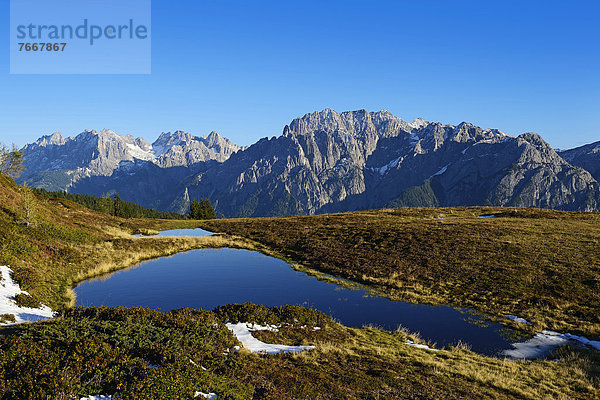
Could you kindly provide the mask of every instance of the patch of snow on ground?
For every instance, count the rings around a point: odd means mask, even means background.
[[[5,314],[11,314],[15,316],[15,322],[6,322],[0,323],[0,325],[11,325],[16,323],[31,322],[51,318],[54,316],[54,312],[48,307],[42,304],[40,308],[19,307],[12,298],[20,293],[29,294],[25,291],[22,291],[17,283],[12,280],[11,276],[12,270],[7,266],[0,266],[0,315]]]
[[[512,344],[513,348],[508,350],[504,350],[501,354],[512,359],[527,359],[542,358],[546,356],[554,349],[559,346],[567,344],[568,340],[561,336],[549,335],[542,333],[538,333],[532,338],[524,342],[514,343]]]
[[[551,335],[559,335],[571,340],[577,341],[588,346],[595,348],[596,350],[600,350],[600,341],[594,341],[586,338],[582,336],[574,335],[569,333],[561,334],[556,332],[550,331],[543,331],[542,333],[548,334]]]
[[[278,331],[276,326],[260,326],[262,325],[243,323],[241,322],[236,324],[228,323],[226,324],[227,328],[231,330],[236,337],[242,344],[245,348],[254,353],[278,354],[279,353],[296,353],[307,350],[311,350],[315,348],[314,346],[290,346],[286,345],[270,344],[262,342],[252,336],[251,332],[263,330]]]
[[[201,397],[202,397],[213,400],[218,398],[217,394],[213,393],[207,393],[199,392],[195,392],[194,397],[194,398]]]
[[[524,319],[514,315],[505,315],[506,318],[513,321],[520,323],[523,323],[528,325],[532,325],[532,323]]]
[[[412,340],[408,340],[404,343],[407,345],[418,348],[430,351],[439,351],[439,349],[432,348],[426,345],[422,344],[418,344],[412,341]]]
[[[557,332],[547,330],[543,330],[541,333],[537,333],[534,337],[526,341],[512,344],[513,349],[505,350],[501,353],[506,357],[514,359],[526,359],[541,358],[546,356],[554,349],[559,346],[565,345],[570,342],[575,341],[594,348],[600,351],[600,341],[593,341],[581,336],[574,335],[569,333],[562,334]]]
[[[483,215],[477,216],[480,218],[492,218],[497,216],[493,214],[491,215]]]
[[[112,396],[108,395],[91,395],[87,397],[83,397],[79,400],[111,400],[112,398]]]

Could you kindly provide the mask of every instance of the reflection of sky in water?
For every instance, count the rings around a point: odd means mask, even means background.
[[[440,346],[461,342],[470,344],[473,351],[491,355],[510,347],[510,340],[502,333],[505,329],[499,324],[486,322],[482,328],[467,320],[481,321],[478,317],[447,306],[417,305],[370,296],[363,290],[352,290],[318,280],[301,272],[294,271],[286,262],[247,250],[221,249],[202,249],[179,254],[142,263],[139,267],[117,272],[107,277],[84,282],[75,289],[78,306],[144,306],[165,311],[183,307],[211,309],[224,304],[250,302],[272,306],[291,304],[306,306],[322,311],[348,326],[372,325],[390,330],[403,326],[412,332],[419,332],[422,338]]]
[[[195,237],[208,236],[214,233],[198,228],[195,229],[174,229],[170,230],[160,231],[158,235],[153,235],[149,237],[163,236],[191,237]],[[137,237],[147,237],[149,236],[143,236],[138,234]]]

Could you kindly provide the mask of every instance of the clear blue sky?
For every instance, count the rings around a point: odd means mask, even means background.
[[[285,124],[295,117],[328,107],[340,111],[364,108],[371,111],[385,109],[408,121],[418,118],[455,124],[465,121],[502,130],[512,135],[530,131],[538,132],[554,147],[569,148],[600,139],[600,1],[587,1],[342,1],[152,0],[152,73],[148,75],[9,75],[9,8],[7,0],[0,5],[1,31],[6,39],[0,41],[0,141],[22,145],[57,130],[70,137],[86,129],[109,129],[153,140],[163,131],[184,130],[199,136],[215,130],[239,144],[248,145],[262,137],[280,135]]]

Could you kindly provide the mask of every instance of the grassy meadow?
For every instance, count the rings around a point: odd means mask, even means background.
[[[389,332],[371,327],[356,329],[342,326],[320,312],[293,306],[270,308],[254,305],[224,305],[212,311],[182,309],[165,313],[139,308],[74,308],[71,285],[88,278],[133,265],[143,260],[197,248],[233,247],[257,250],[298,264],[297,268],[363,283],[392,298],[466,306],[496,316],[511,312],[534,321],[535,329],[545,327],[584,333],[591,338],[599,334],[598,305],[600,218],[594,214],[515,209],[488,209],[482,208],[385,210],[323,216],[199,221],[179,220],[123,219],[100,214],[64,199],[33,197],[33,210],[26,204],[29,193],[0,175],[0,265],[9,265],[22,288],[29,291],[33,305],[41,302],[60,312],[53,320],[0,328],[0,399],[75,399],[92,394],[118,394],[120,399],[191,399],[195,391],[215,392],[223,399],[600,399],[600,357],[597,351],[562,347],[552,357],[556,360],[512,361],[478,355],[461,346],[434,352],[405,345],[406,340],[421,341],[406,331]],[[267,343],[315,345],[315,350],[293,355],[267,356],[232,350],[239,343],[225,326],[224,321],[282,325],[278,332],[261,331],[253,334]],[[200,227],[222,234],[198,238],[132,237],[138,232]],[[493,219],[478,218],[484,214],[497,214]]]

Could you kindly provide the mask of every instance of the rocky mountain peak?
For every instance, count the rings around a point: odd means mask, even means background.
[[[569,163],[589,171],[596,180],[600,181],[600,141],[599,141],[568,150],[560,151],[559,155]]]
[[[521,143],[525,142],[537,151],[540,154],[535,158],[544,158],[555,163],[560,164],[565,162],[555,151],[539,134],[530,132],[519,135],[516,139]]]
[[[185,166],[200,162],[211,160],[222,162],[229,158],[230,155],[238,151],[240,147],[234,144],[214,131],[204,137],[197,137],[183,131],[178,130],[173,133],[169,132],[161,134],[157,140],[152,145],[154,153],[158,157],[155,163],[162,167]]]
[[[207,147],[211,148],[217,146],[230,145],[228,144],[234,145],[226,138],[225,138],[215,131],[211,131],[205,138],[205,143]]]
[[[302,117],[294,119],[289,125],[284,128],[284,136],[298,136],[319,131],[324,132],[333,132],[337,131],[344,132],[354,136],[363,136],[366,134],[374,134],[381,130],[380,128],[385,125],[392,129],[401,128],[406,131],[410,131],[412,129],[409,124],[394,116],[389,111],[383,110],[376,112],[369,112],[364,109],[339,113],[328,108],[322,111],[306,114]]]
[[[60,132],[56,132],[50,135],[43,136],[32,144],[36,146],[40,146],[44,147],[50,145],[61,145],[65,143],[65,140]]]
[[[163,132],[152,145],[141,137],[135,138],[131,135],[120,135],[109,129],[97,130],[85,130],[73,138],[65,138],[59,133],[43,137],[22,149],[26,154],[24,162],[26,169],[22,179],[42,179],[45,183],[38,186],[49,189],[64,190],[66,186],[86,177],[97,176],[110,176],[122,165],[128,165],[128,171],[132,171],[136,164],[148,162],[162,168],[190,165],[211,160],[224,161],[232,154],[241,148],[214,132],[206,137],[197,137],[180,130],[170,133]],[[51,179],[38,174],[44,171],[57,171]]]
[[[416,129],[420,129],[429,125],[429,122],[425,120],[422,118],[418,118],[414,120],[409,124],[412,128]]]

